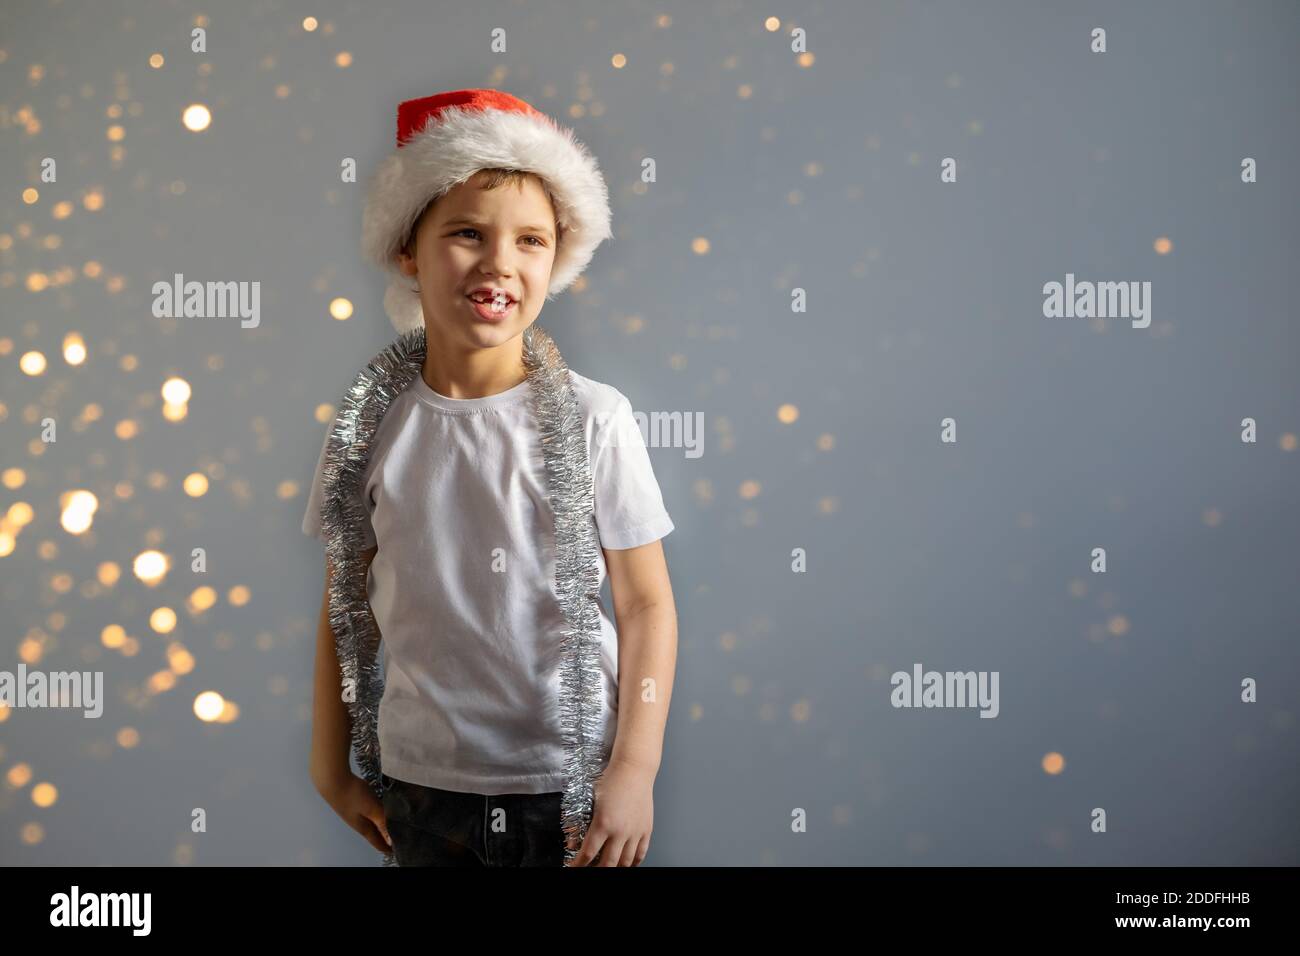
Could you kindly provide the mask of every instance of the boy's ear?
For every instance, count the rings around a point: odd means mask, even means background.
[[[413,255],[413,243],[409,242],[395,254],[395,259],[402,274],[412,277],[416,276],[418,271],[415,259]]]
[[[405,242],[395,255],[400,270],[404,275],[415,277],[418,273],[415,260],[417,237],[426,216],[432,208],[436,200],[430,200],[416,217]]]

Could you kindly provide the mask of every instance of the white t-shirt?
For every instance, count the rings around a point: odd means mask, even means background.
[[[378,545],[368,579],[369,599],[383,641],[384,684],[378,727],[383,772],[395,779],[447,790],[488,794],[553,792],[564,789],[564,752],[559,723],[559,662],[564,618],[555,589],[554,517],[546,498],[545,467],[527,380],[504,392],[482,398],[454,399],[436,392],[417,374],[381,418],[363,480],[369,545]],[[594,489],[594,516],[602,549],[628,549],[659,540],[673,529],[628,399],[616,389],[569,371],[575,398],[583,416]],[[607,763],[617,727],[617,632],[600,601],[602,635],[604,759]],[[302,526],[304,532],[324,541],[319,513],[327,429]],[[607,574],[603,554],[598,560],[601,583]]]

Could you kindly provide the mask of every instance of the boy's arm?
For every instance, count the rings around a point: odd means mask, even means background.
[[[318,626],[315,666],[313,715],[310,760],[310,776],[318,791],[324,793],[328,788],[337,786],[350,775],[351,718],[341,692],[341,669],[338,662],[335,637],[329,622],[329,586],[333,573],[332,564],[327,556],[325,586]],[[362,553],[364,564],[368,568],[377,551],[377,545]]]
[[[610,580],[619,641],[618,664],[619,701],[617,731],[609,762],[638,766],[654,774],[658,771],[674,676],[677,645],[677,625],[674,599],[661,541],[655,541],[636,548],[603,551]]]

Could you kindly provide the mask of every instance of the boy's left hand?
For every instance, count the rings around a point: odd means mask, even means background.
[[[654,772],[644,767],[611,761],[594,784],[593,815],[578,853],[568,866],[635,866],[640,864],[647,853],[653,824],[653,794]]]

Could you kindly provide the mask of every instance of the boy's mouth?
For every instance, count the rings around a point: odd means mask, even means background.
[[[479,289],[471,293],[466,297],[477,303],[484,304],[491,304],[498,303],[500,308],[515,304],[516,300],[507,292],[503,290],[495,290]]]
[[[494,294],[487,291],[479,290],[465,297],[475,306],[475,311],[480,319],[490,322],[498,322],[504,320],[506,316],[512,314],[517,303],[509,294],[501,290]]]

